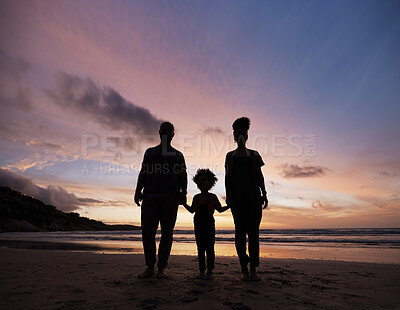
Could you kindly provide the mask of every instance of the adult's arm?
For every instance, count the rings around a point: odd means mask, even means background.
[[[181,192],[186,194],[187,192],[187,177],[188,179],[186,169],[185,169],[181,172],[180,177],[180,188]]]
[[[232,203],[231,190],[231,183],[230,166],[230,162],[228,154],[226,155],[225,164],[225,180],[226,198],[226,202],[229,207],[230,207]]]
[[[257,181],[262,193],[262,197],[264,206],[263,207],[264,209],[267,208],[268,204],[267,194],[265,186],[265,183],[263,175],[261,168],[262,167],[257,167],[256,173],[257,175]]]
[[[145,182],[147,170],[147,157],[146,152],[144,156],[144,157],[138,177],[137,184],[134,196],[134,201],[138,207],[139,205],[140,207],[140,203],[143,199],[143,195],[142,191],[145,185]]]
[[[180,168],[179,178],[180,190],[179,203],[181,204],[185,204],[187,200],[187,182],[188,184],[187,177],[188,179],[185,161],[183,155],[182,156],[180,165],[181,170]]]

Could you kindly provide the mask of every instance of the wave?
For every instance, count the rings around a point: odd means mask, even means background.
[[[369,229],[362,228],[362,229],[265,229],[260,229],[260,241],[261,245],[273,244],[300,245],[317,245],[321,246],[344,245],[351,245],[355,246],[360,245],[394,247],[400,247],[400,229],[395,228],[375,229],[377,228]],[[15,239],[22,238],[32,240],[73,241],[119,242],[134,242],[141,241],[141,231],[72,231],[70,232],[50,232],[28,233],[1,233],[0,239],[8,238]],[[195,242],[194,230],[174,230],[174,242]],[[234,243],[234,230],[216,230],[216,242]],[[158,231],[157,240],[160,235]]]

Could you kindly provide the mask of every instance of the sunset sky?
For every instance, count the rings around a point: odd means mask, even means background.
[[[67,212],[77,212],[84,216],[113,224],[119,223],[140,225],[140,209],[132,202],[138,171],[145,149],[158,143],[158,125],[166,119],[175,125],[176,134],[172,144],[184,154],[189,174],[189,203],[197,190],[191,179],[198,167],[210,167],[220,180],[213,190],[224,204],[224,162],[226,153],[235,147],[232,136],[232,123],[237,117],[246,116],[251,120],[248,147],[258,150],[266,164],[263,168],[271,208],[263,212],[262,228],[386,227],[400,227],[400,1],[367,1],[127,1],[0,1],[0,184],[26,193]],[[192,215],[180,206],[176,228],[192,228]],[[234,227],[231,213],[216,214],[216,228]]]

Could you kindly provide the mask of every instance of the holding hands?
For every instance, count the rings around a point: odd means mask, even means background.
[[[185,192],[180,192],[178,196],[178,204],[181,205],[185,205],[187,202],[187,193]]]

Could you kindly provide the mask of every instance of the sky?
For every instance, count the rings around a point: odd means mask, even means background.
[[[175,125],[175,137],[171,144],[184,154],[189,175],[188,202],[198,191],[191,179],[197,169],[207,167],[216,173],[219,180],[212,190],[225,205],[224,164],[226,153],[236,147],[232,137],[232,123],[237,117],[247,116],[251,120],[248,147],[257,150],[265,163],[262,169],[268,193],[269,209],[264,211],[261,228],[400,227],[400,24],[400,3],[396,1],[307,1],[17,1],[0,1],[0,186],[7,186],[35,197],[66,212],[73,212],[111,224],[140,224],[140,208],[133,203],[133,195],[144,150],[159,143],[158,126],[165,119]],[[192,215],[180,206],[176,228],[192,228]],[[232,214],[228,211],[215,215],[217,228],[233,228]]]

